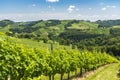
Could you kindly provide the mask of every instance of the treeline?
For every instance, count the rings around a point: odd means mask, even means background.
[[[74,46],[75,45],[80,49],[87,49],[91,51],[92,50],[95,48],[102,51],[106,51],[108,53],[116,56],[120,56],[120,47],[119,49],[120,45],[120,29],[118,28],[112,28],[108,31],[110,31],[109,34],[109,35],[104,34],[90,33],[88,32],[90,31],[76,30],[69,30],[68,32],[68,30],[64,32],[59,35],[60,39],[58,40],[60,40],[60,44],[67,45],[73,44],[72,45]]]
[[[9,25],[8,30],[6,33],[7,35],[12,36],[18,38],[26,38],[34,40],[40,42],[38,41],[42,41],[45,43],[54,42],[58,42],[59,44],[66,45],[71,45],[76,46],[80,49],[87,49],[91,50],[95,48],[100,49],[102,50],[100,51],[105,51],[116,56],[120,56],[120,55],[119,53],[120,49],[118,48],[120,44],[120,24],[120,20],[102,20],[104,21],[99,20],[95,22],[86,21],[82,20],[45,20],[47,21],[41,20],[37,21],[25,22],[15,22],[8,20],[2,20],[4,21],[0,21],[0,28],[4,29],[4,27]],[[114,26],[119,26],[117,27],[112,27]],[[76,27],[77,25],[77,29]],[[71,27],[73,28],[70,28]],[[6,28],[5,29],[6,31]]]
[[[14,24],[14,21],[8,20],[4,20],[0,21],[0,27],[5,27],[11,24]]]
[[[69,80],[71,71],[75,71],[78,69],[80,69],[80,75],[84,74],[83,73],[83,71],[88,72],[86,71],[94,70],[103,65],[113,63],[118,61],[113,57],[105,53],[105,52],[103,53],[95,51],[91,52],[84,50],[86,51],[81,51],[70,49],[72,50],[63,49],[59,49],[51,51],[47,49],[43,48],[38,49],[38,48],[31,49],[31,48],[24,47],[24,45],[19,44],[10,42],[8,38],[7,40],[1,38],[0,41],[0,80],[9,80],[7,79],[14,80],[32,80],[36,77],[37,78],[43,75],[45,76],[49,76],[49,80],[54,80],[54,76],[57,74],[59,74],[62,76],[58,79],[62,80],[65,73],[69,74],[68,75],[68,80]]]
[[[99,20],[95,22],[98,24],[99,24],[99,29],[100,27],[104,27],[108,28],[114,26],[120,25],[120,20],[102,20],[104,21]]]

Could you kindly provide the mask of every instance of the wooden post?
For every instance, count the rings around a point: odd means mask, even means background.
[[[51,80],[51,75],[49,75],[49,80]]]
[[[54,52],[54,47],[52,42],[51,44],[51,48],[50,46],[51,50],[52,55]],[[50,80],[54,80],[54,75],[51,76],[52,79]]]
[[[80,76],[82,76],[82,66],[80,69]]]
[[[52,80],[54,80],[54,75],[52,75]]]
[[[75,77],[77,77],[77,70],[75,70]]]
[[[65,74],[61,74],[61,76],[60,80],[63,80],[63,75]]]
[[[68,80],[70,80],[70,71],[68,74]]]
[[[52,42],[51,45],[51,47],[50,48],[52,53],[54,53],[54,49],[53,51],[54,47]]]

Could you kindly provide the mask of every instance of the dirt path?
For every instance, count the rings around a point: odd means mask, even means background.
[[[117,74],[119,74],[119,70],[120,68],[119,64],[115,63],[117,64],[111,64],[100,68],[94,72],[89,72],[89,73],[86,78],[78,78],[72,80],[120,80],[120,75]]]

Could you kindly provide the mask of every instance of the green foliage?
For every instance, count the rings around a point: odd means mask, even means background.
[[[96,51],[90,52],[86,50],[81,52],[75,49],[55,49],[53,52],[53,54],[49,49],[45,48],[30,48],[23,46],[25,45],[17,44],[11,41],[12,37],[11,39],[2,38],[0,42],[0,79],[2,80],[10,78],[10,79],[15,80],[27,80],[35,78],[33,77],[38,77],[44,75],[49,76],[58,74],[62,74],[69,73],[69,72],[77,70],[77,68],[82,68],[87,70],[91,70],[100,66],[110,63],[116,62],[118,61],[114,58],[105,53],[98,52]]]
[[[84,80],[119,80],[120,79],[118,71],[119,71],[119,66],[120,68],[119,64],[110,64],[108,65],[107,65],[95,71],[94,74],[88,76],[87,78],[83,79]],[[116,75],[117,75],[117,76],[116,77]],[[108,76],[109,76],[109,77],[108,78]]]
[[[90,29],[96,29],[98,25],[99,24],[91,23],[93,22],[80,21],[79,23],[79,21],[76,23],[74,23],[67,28],[70,29],[83,29],[81,30]]]
[[[107,27],[108,28],[114,26],[120,25],[120,20],[102,20],[104,21],[99,20],[95,22],[101,26],[98,27]]]
[[[37,21],[21,22],[13,22],[9,20],[2,20],[1,22],[5,24],[5,26],[4,27],[0,26],[0,31],[4,32],[7,35],[19,38],[25,38],[35,40],[39,42],[41,42],[41,41],[45,43],[56,42],[63,45],[69,45],[76,46],[81,49],[84,49],[84,47],[90,50],[91,49],[93,49],[97,47],[97,49],[101,49],[103,52],[103,50],[108,52],[113,55],[117,53],[119,56],[118,51],[119,51],[115,46],[119,47],[117,46],[120,44],[119,40],[120,32],[119,25],[120,20],[105,20],[103,21],[99,20],[95,22],[86,21],[82,20],[44,20],[46,21],[41,20]],[[112,47],[114,47],[116,51],[113,51]],[[12,34],[9,33],[12,32]]]
[[[113,28],[111,29],[110,30],[110,34],[115,36],[119,36],[120,34],[120,28]]]
[[[4,20],[0,21],[0,27],[4,27],[8,25],[13,24],[15,22],[8,20]]]

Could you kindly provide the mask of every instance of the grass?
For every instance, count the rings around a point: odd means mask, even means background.
[[[9,29],[10,25],[9,25],[5,27],[0,27],[0,32],[4,32],[4,33],[9,31]]]
[[[44,48],[50,50],[51,50],[51,43],[43,43],[43,41],[40,41],[40,42],[30,39],[20,38],[16,38],[3,35],[3,37],[2,34],[4,33],[1,32],[0,34],[1,38],[9,40],[11,42],[13,42],[19,44],[23,44],[23,46],[30,48]],[[54,43],[53,46],[53,48],[58,50],[59,49],[67,49],[67,50],[71,49],[72,46],[66,46],[57,44],[59,43]]]
[[[107,66],[106,65],[103,69],[97,70],[96,70],[94,74],[83,80],[120,80],[120,78],[118,76],[119,64],[115,63],[116,64],[111,64]],[[19,39],[11,37],[7,37],[10,38],[14,38],[12,40],[18,43],[24,44],[26,46],[34,48],[36,47],[39,48],[42,46],[43,47],[50,49],[50,44],[47,44],[42,42],[38,42],[33,40],[27,39]],[[68,49],[72,47],[68,46],[64,46],[57,44],[56,45],[55,43],[54,48],[62,49],[60,48],[67,48]],[[33,80],[49,80],[48,77],[49,76],[41,76],[40,78],[42,79],[37,79],[37,78]],[[55,80],[60,80],[60,74],[56,74],[55,76]],[[75,73],[76,72],[71,72],[71,78]],[[64,77],[64,79],[67,79],[67,74],[65,74]],[[78,69],[77,72],[80,72]]]
[[[56,74],[54,77],[54,80],[60,80],[61,75],[60,74]],[[48,80],[49,80],[49,77],[47,76],[41,76],[40,78],[39,76],[40,80]],[[68,76],[68,74],[66,72],[63,77],[63,80],[67,80]],[[75,72],[70,72],[70,78],[75,76]],[[77,74],[79,74],[80,70],[79,72],[79,68],[77,71]],[[32,80],[39,80],[38,78],[35,78]]]
[[[109,35],[110,33],[110,29],[108,28],[104,28],[106,29],[93,29],[89,30],[89,33],[98,34],[104,34]]]
[[[107,66],[106,66],[102,69],[100,69],[96,71],[95,72],[93,75],[91,75],[88,77],[82,80],[120,80],[119,76],[118,78],[119,64],[117,63],[113,64],[111,64]]]
[[[3,37],[2,34],[3,34],[1,31],[0,35],[1,37],[2,35],[3,40],[5,38],[6,39],[10,41],[10,42],[14,42],[18,44],[22,44],[27,47],[34,48],[39,48],[44,47],[50,49],[50,45],[52,44],[42,43],[44,42],[39,42],[29,39],[23,39],[25,38],[21,39],[16,38],[3,35]],[[65,48],[69,50],[70,48],[71,50],[71,46],[65,46],[57,44],[54,44],[54,49],[58,49]],[[40,79],[36,78],[32,79],[35,80],[49,80],[49,77],[47,76],[41,76]],[[55,76],[55,80],[60,80],[60,74],[56,74]],[[71,72],[70,74],[70,78],[71,77],[75,75],[75,72]],[[67,79],[68,75],[69,74],[64,74],[64,77],[62,78]],[[77,70],[78,73],[81,71]]]
[[[67,28],[70,29],[97,29],[98,27],[97,28],[98,24],[87,22],[82,21],[84,22],[75,23],[71,24],[73,25]]]
[[[16,43],[24,44],[24,45],[29,47],[32,48],[45,48],[50,49],[51,47],[51,43],[43,43],[42,41],[38,42],[34,40],[28,39],[22,38],[24,39],[18,39],[18,42]],[[56,43],[56,44],[53,45],[54,49],[64,49],[62,48],[67,49],[71,49],[71,46],[68,46],[60,45]]]
[[[113,28],[120,28],[120,25],[116,26],[111,27]]]
[[[74,78],[73,80],[120,80],[120,75],[118,75],[118,72],[120,68],[119,67],[120,64],[116,63],[112,64],[110,64],[102,67],[98,69],[95,71],[93,71],[95,72],[91,74],[90,72],[90,75],[88,77],[84,78],[77,79],[76,77],[76,79]],[[48,76],[41,76],[41,80],[49,80]],[[60,74],[56,74],[55,76],[55,80],[60,80]],[[67,74],[64,75],[64,80],[67,80]],[[71,77],[75,75],[75,72],[71,72]],[[78,73],[76,74],[79,74],[79,70],[77,70]]]

